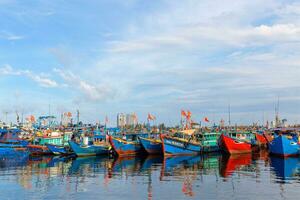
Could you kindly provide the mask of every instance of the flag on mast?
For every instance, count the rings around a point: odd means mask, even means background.
[[[148,118],[147,116],[148,121],[153,120],[151,121],[156,120],[156,117],[153,115],[149,113],[148,114]]]
[[[204,121],[206,122],[210,122],[210,121],[207,116],[206,118],[205,116]]]

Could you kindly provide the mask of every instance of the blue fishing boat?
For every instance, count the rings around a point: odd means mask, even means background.
[[[105,144],[91,144],[93,145],[87,144],[81,144],[77,143],[74,141],[69,141],[70,148],[71,148],[74,153],[78,156],[92,156],[108,154],[109,153],[111,148],[109,145]]]
[[[18,129],[9,129],[11,130],[4,129],[0,129],[0,147],[4,147],[17,148],[28,147],[26,146],[30,143],[28,141],[20,139],[18,136],[18,134],[22,131]]]
[[[160,139],[152,138],[139,137],[140,142],[145,151],[149,154],[162,154],[162,143]]]
[[[292,156],[296,156],[300,154],[300,145],[298,135],[294,133],[289,133],[291,134],[282,134],[275,136],[275,137],[269,144],[269,152],[276,155],[285,157]]]
[[[124,133],[123,138],[113,137],[114,136],[109,136],[109,141],[113,149],[117,154],[119,156],[129,156],[138,154],[143,152],[143,149],[141,144],[139,140],[138,139],[139,136],[145,136],[149,134],[125,134]]]
[[[167,156],[172,155],[195,155],[200,154],[202,148],[200,142],[193,139],[192,134],[195,132],[187,130],[182,132],[183,135],[179,136],[174,135],[174,136],[161,135],[162,144],[163,154]]]
[[[50,144],[46,144],[47,147],[53,154],[58,155],[64,155],[72,153],[65,148],[67,147],[61,146]]]

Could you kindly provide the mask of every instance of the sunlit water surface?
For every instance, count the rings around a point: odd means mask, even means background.
[[[138,199],[226,199],[230,200],[237,199],[300,199],[300,158],[292,158],[284,159],[270,156],[264,151],[257,154],[230,156],[219,154],[189,157],[189,156],[165,158],[157,156],[122,158],[116,159],[105,157],[73,158],[46,157],[22,158],[11,158],[1,157],[0,164],[0,199],[93,199],[123,199],[127,200]]]

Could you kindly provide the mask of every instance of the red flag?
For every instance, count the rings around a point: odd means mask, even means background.
[[[30,117],[30,121],[33,122],[35,122],[35,118],[32,114]]]
[[[185,111],[183,110],[181,110],[181,116],[182,116],[186,117],[187,115]]]
[[[106,115],[105,119],[105,123],[106,125],[109,121],[108,117]]]
[[[208,118],[206,116],[204,119],[205,122],[210,122]]]
[[[148,116],[147,119],[150,120],[156,120],[156,117],[153,115],[149,113],[148,112]]]
[[[187,118],[190,119],[191,118],[191,114],[192,114],[188,109],[187,114]]]

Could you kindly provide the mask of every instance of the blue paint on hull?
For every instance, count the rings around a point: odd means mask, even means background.
[[[62,154],[66,154],[70,153],[64,148],[66,147],[49,144],[46,144],[46,145],[50,151],[54,154],[58,155]]]
[[[108,154],[109,152],[109,146],[97,146],[93,145],[89,146],[82,146],[79,144],[73,141],[69,141],[69,143],[70,147],[77,156],[92,156]]]
[[[143,152],[143,149],[139,141],[129,142],[128,142],[124,140],[115,138],[111,136],[110,137],[110,142],[115,152],[120,156],[124,156],[133,155]]]
[[[161,154],[162,152],[162,143],[160,142],[155,141],[157,140],[145,138],[141,137],[139,137],[140,142],[142,146],[148,154]]]
[[[162,137],[163,143],[163,150],[165,155],[195,155],[200,153],[201,151],[201,146],[196,144],[185,142],[181,140],[175,138],[167,137]]]
[[[286,136],[280,135],[273,140],[273,141],[269,143],[269,151],[271,154],[275,154],[281,156],[295,156],[300,154],[300,146],[295,140],[287,138]]]

